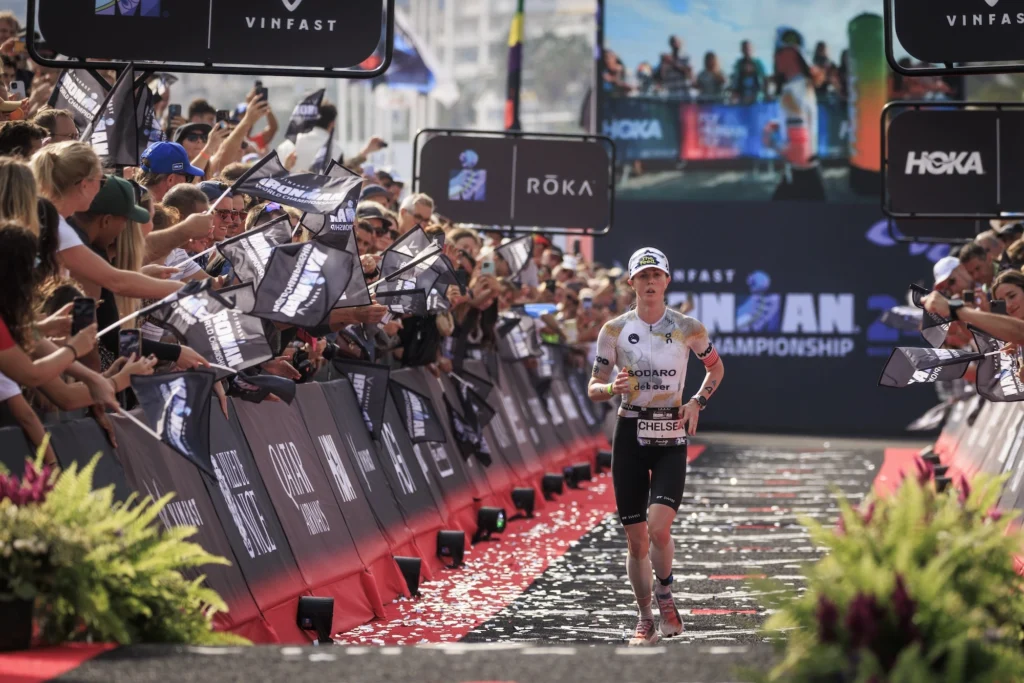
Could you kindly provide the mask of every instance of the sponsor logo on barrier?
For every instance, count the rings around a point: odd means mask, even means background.
[[[602,134],[615,140],[636,141],[663,140],[662,125],[658,119],[615,119],[604,121],[602,125]]]
[[[980,152],[908,152],[904,174],[911,175],[915,173],[919,175],[967,175],[971,174],[984,175],[985,173]]]
[[[277,444],[268,444],[269,455],[279,482],[284,490],[285,494],[302,514],[311,536],[329,532],[330,527],[317,499],[301,502],[297,498],[307,496],[314,496],[316,492],[304,469],[298,450],[293,441]]]
[[[332,435],[318,435],[317,440],[321,447],[335,481],[343,503],[351,502],[357,499],[356,492],[335,444]]]
[[[693,300],[694,310],[690,313],[705,325],[721,356],[845,357],[856,348],[853,336],[861,332],[855,321],[855,295],[850,293],[776,293],[771,291],[771,278],[765,271],[755,271],[745,279],[750,294],[739,294],[735,292],[700,292]],[[691,297],[681,292],[669,292],[669,305],[675,306]]]
[[[580,181],[569,179],[559,179],[556,174],[545,175],[544,180],[534,177],[527,178],[527,195],[536,195],[543,194],[549,196],[577,197],[588,196],[594,197],[591,181],[585,180]]]
[[[367,488],[367,492],[372,493],[372,488],[367,473],[376,471],[373,459],[370,455],[369,449],[357,449],[354,440],[350,434],[346,434],[345,437],[349,447],[349,452],[353,454],[364,478]]]
[[[523,429],[521,421],[521,416],[519,413],[514,398],[506,393],[501,393],[501,399],[505,406],[507,415],[517,443],[521,445],[528,443],[528,435]]]
[[[416,488],[413,479],[399,447],[397,440],[390,424],[384,422],[381,432],[381,439],[388,453],[403,493],[410,496],[416,492]]]
[[[203,527],[204,523],[196,502],[194,498],[184,499],[175,498],[168,502],[158,515],[162,523],[168,528],[185,526]],[[160,499],[165,492],[162,492],[156,480],[150,480],[150,482],[142,482],[147,494],[154,500]]]
[[[427,442],[426,445],[439,476],[443,479],[454,475],[454,468],[442,444],[435,442]],[[413,446],[418,449],[419,443]]]
[[[266,527],[266,519],[259,507],[255,492],[236,451],[232,450],[211,455],[211,459],[220,492],[250,558],[262,556],[277,550],[275,543]]]

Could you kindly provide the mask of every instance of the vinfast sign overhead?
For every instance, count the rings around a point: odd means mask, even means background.
[[[1024,143],[1024,110],[984,103],[928,105],[899,103],[887,106],[883,112],[883,209],[887,215],[895,217],[948,218],[997,218],[1004,214],[1024,211],[1024,199],[1017,190],[1024,182],[1024,165],[1018,153]]]
[[[1024,0],[885,0],[887,56],[894,69],[904,74],[947,73],[975,73],[1017,71],[1024,70]],[[893,47],[893,32],[901,47],[919,62],[946,66],[941,69],[909,69],[900,66],[895,58]],[[986,62],[986,65],[970,65],[970,63]],[[1014,63],[1009,66],[993,63]]]
[[[28,15],[30,19],[28,36],[33,36],[35,11],[38,7],[38,29],[45,41],[45,47],[73,60],[108,59],[115,63],[133,62],[140,67],[160,63],[160,70],[303,75],[368,78],[384,73],[392,55],[394,0],[29,0]],[[372,56],[383,38],[386,42],[384,63],[372,71],[350,70]],[[105,68],[104,63],[92,63],[93,68]]]
[[[568,232],[603,234],[610,228],[613,214],[614,190],[613,183],[614,143],[606,137],[425,130],[418,133],[414,148],[414,186],[434,198],[438,212],[456,222],[475,224],[535,228],[543,232]],[[419,148],[420,135],[435,134]]]

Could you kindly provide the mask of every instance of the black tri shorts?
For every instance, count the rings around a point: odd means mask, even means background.
[[[637,418],[621,417],[617,419],[612,446],[613,456],[612,467],[613,483],[619,518],[623,525],[645,522],[649,505],[660,504],[671,507],[677,512],[682,500],[687,466],[687,445],[668,447],[642,446],[637,443]]]

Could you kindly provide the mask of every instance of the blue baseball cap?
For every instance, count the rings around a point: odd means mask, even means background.
[[[177,174],[204,177],[205,173],[191,164],[186,151],[181,144],[174,142],[158,142],[151,145],[143,152],[140,163],[141,168],[146,171],[157,174]]]
[[[204,193],[211,203],[216,202],[230,186],[226,184],[218,181],[205,181],[197,185],[198,189]],[[226,195],[230,198],[232,194]]]
[[[362,188],[359,198],[360,202],[374,196],[389,196],[389,191],[381,185],[372,184]]]

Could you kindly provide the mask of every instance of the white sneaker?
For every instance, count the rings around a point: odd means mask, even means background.
[[[660,638],[656,629],[654,619],[641,617],[638,621],[634,635],[628,642],[628,647],[646,647],[655,645]]]
[[[661,594],[655,591],[655,599],[658,605],[661,617],[659,629],[661,636],[670,637],[680,634],[685,630],[678,610],[675,605],[673,596],[671,592]]]

